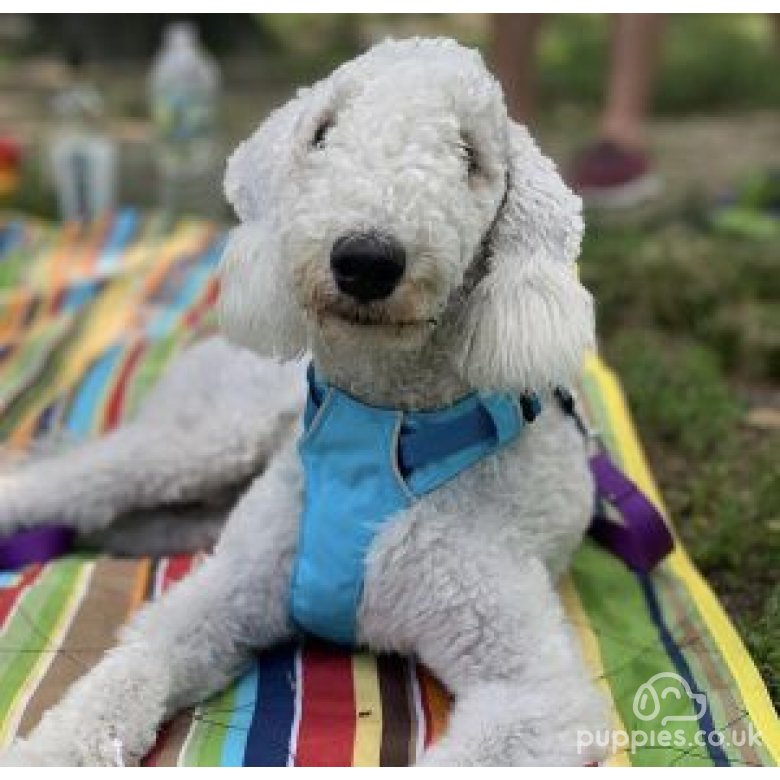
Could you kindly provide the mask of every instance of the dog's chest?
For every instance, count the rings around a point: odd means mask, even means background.
[[[524,424],[519,407],[510,396],[492,397],[472,396],[445,410],[429,413],[410,413],[368,406],[334,388],[316,387],[312,376],[306,416],[306,430],[298,445],[305,481],[304,501],[290,596],[290,614],[296,624],[304,630],[339,643],[354,644],[357,615],[362,592],[367,551],[382,528],[420,496],[430,492],[516,438]]]

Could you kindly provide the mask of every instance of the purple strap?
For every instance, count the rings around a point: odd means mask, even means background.
[[[595,540],[622,559],[629,567],[646,574],[663,559],[673,548],[673,539],[660,512],[628,477],[619,470],[605,452],[601,451],[590,458],[590,467],[596,482],[597,499],[609,502],[622,516],[623,524],[612,522],[598,512],[594,516],[589,532]]]
[[[46,562],[68,552],[71,548],[75,534],[74,529],[60,525],[48,525],[18,532],[5,539],[0,540],[0,570],[12,570],[21,568],[31,563]]]

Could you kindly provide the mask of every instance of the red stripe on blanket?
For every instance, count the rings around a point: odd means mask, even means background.
[[[43,567],[41,564],[35,564],[27,567],[21,574],[19,582],[14,587],[8,588],[0,589],[0,628],[2,628],[5,622],[19,598],[28,587],[31,586],[38,577]]]
[[[302,675],[302,707],[295,759],[295,766],[351,766],[356,729],[355,696],[351,655],[342,649],[321,643],[307,642],[303,652]]]
[[[161,591],[164,592],[172,585],[184,578],[194,568],[196,557],[195,555],[176,555],[168,558],[167,563],[163,577]]]
[[[190,310],[184,318],[184,326],[188,328],[192,328],[196,326],[205,313],[214,305],[218,297],[219,291],[219,281],[216,277],[209,281],[205,292],[201,298]]]
[[[424,674],[418,665],[416,669],[417,678],[421,693],[421,702],[424,720],[424,748],[428,748],[432,745],[434,732],[430,698],[427,694],[425,685]]]
[[[124,405],[125,392],[128,382],[134,371],[146,347],[146,343],[142,340],[134,346],[128,355],[121,369],[119,376],[109,397],[103,422],[103,430],[110,430],[118,425],[121,420],[121,416]]]
[[[51,298],[49,306],[49,313],[56,314],[61,309],[63,300],[64,300],[66,291],[63,287],[59,287],[54,293]]]
[[[162,569],[156,578],[154,597],[158,598],[172,585],[184,578],[195,567],[197,555],[179,555],[170,557],[160,562]],[[158,732],[157,739],[154,746],[141,763],[142,766],[157,766],[160,759],[170,740],[176,737],[176,725],[181,726],[181,721],[187,717],[180,713],[177,719],[173,719],[165,723]]]
[[[162,753],[172,732],[174,721],[172,720],[165,723],[158,732],[156,743],[149,753],[144,757],[140,763],[144,767],[152,767],[157,766]]]

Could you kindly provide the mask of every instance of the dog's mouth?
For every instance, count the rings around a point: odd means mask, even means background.
[[[389,334],[400,334],[435,328],[438,323],[437,317],[403,318],[395,318],[383,312],[379,314],[367,307],[355,307],[349,310],[345,310],[334,307],[329,307],[312,313],[318,322],[323,323],[331,322],[354,328],[375,332],[385,332]]]

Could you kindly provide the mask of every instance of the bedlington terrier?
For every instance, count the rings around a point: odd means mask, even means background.
[[[0,527],[10,529],[58,518],[88,534],[127,513],[201,499],[228,485],[243,488],[213,553],[195,573],[132,619],[115,647],[2,759],[8,764],[113,765],[119,744],[127,762],[141,760],[165,718],[225,687],[245,666],[253,650],[287,640],[313,625],[328,636],[379,651],[414,655],[432,670],[455,697],[447,733],[421,757],[427,765],[580,765],[599,757],[577,751],[577,731],[604,728],[605,706],[583,663],[554,587],[589,523],[594,498],[585,445],[575,426],[554,402],[554,388],[571,385],[594,338],[593,306],[574,269],[582,228],[579,203],[522,127],[509,120],[500,88],[477,53],[450,41],[417,39],[379,44],[277,109],[229,159],[224,189],[241,222],[230,233],[221,267],[220,322],[228,342],[215,338],[189,350],[171,368],[132,423],[80,449],[6,477],[0,495]],[[457,442],[467,425],[446,425],[454,410],[487,423],[494,444]],[[432,419],[433,431],[404,468],[397,456],[401,436],[425,429]],[[314,356],[308,395],[303,355]],[[435,460],[444,440],[454,447]]]

